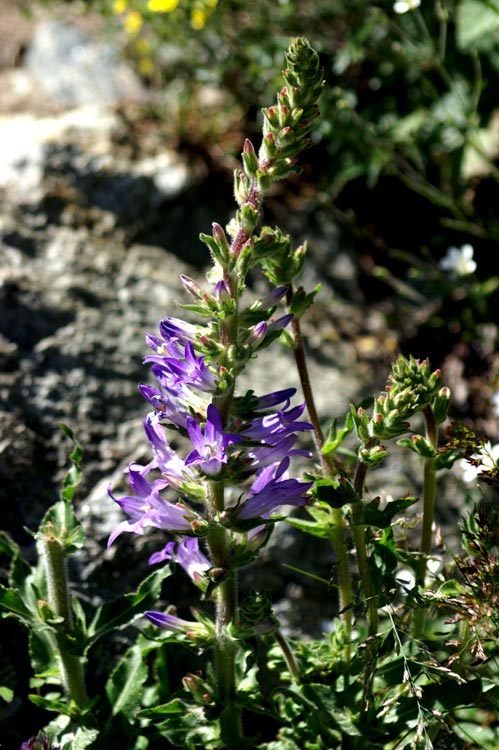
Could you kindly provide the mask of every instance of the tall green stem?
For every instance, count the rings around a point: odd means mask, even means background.
[[[377,643],[376,636],[378,629],[378,614],[376,593],[372,581],[367,552],[365,526],[362,522],[361,518],[362,502],[360,501],[351,504],[353,534],[356,551],[358,567],[364,596],[366,602],[368,618],[368,629],[369,637],[366,643],[366,650],[364,676],[364,685],[362,711],[367,720],[370,716],[372,704],[372,687],[376,669],[377,659]],[[362,461],[358,465],[354,483],[354,488],[359,498],[362,498],[368,465]]]
[[[436,478],[433,458],[426,458],[424,464],[423,523],[420,550],[420,557],[416,579],[417,588],[424,588],[427,568],[427,561],[432,549],[433,535],[432,531],[434,516]],[[428,405],[423,411],[425,422],[427,439],[436,452],[438,445],[438,435],[433,410]],[[413,633],[415,638],[421,637],[424,627],[424,610],[421,606],[414,612]]]
[[[224,508],[224,482],[208,482],[207,510],[210,523],[207,540],[214,566],[221,569],[226,577],[218,586],[216,592],[216,627],[215,660],[219,701],[224,706],[220,718],[222,738],[231,747],[241,740],[242,733],[240,712],[236,702],[236,682],[235,673],[236,643],[230,633],[230,628],[237,620],[237,583],[236,572],[230,569],[230,533],[215,518]]]
[[[368,613],[369,635],[372,636],[376,635],[378,627],[378,613],[376,597],[369,568],[366,541],[365,526],[361,521],[361,501],[352,504],[351,509],[354,541],[356,550],[358,566]],[[367,472],[367,463],[360,462],[357,469],[354,485],[357,494],[361,499],[363,492],[365,479]]]
[[[304,343],[299,318],[295,316],[292,320],[292,326],[295,344],[294,351],[295,360],[310,421],[314,429],[314,437],[321,464],[322,474],[328,478],[333,478],[336,474],[334,465],[329,455],[323,453],[325,440],[315,403],[306,358]],[[337,563],[340,597],[340,609],[343,613],[348,641],[350,640],[352,625],[352,596],[351,581],[347,545],[345,536],[343,515],[341,509],[332,508],[333,528],[330,536]],[[287,295],[287,304],[291,305],[293,298],[293,290],[290,286]]]
[[[72,635],[74,627],[70,599],[64,547],[58,539],[51,537],[43,537],[42,542],[43,556],[47,580],[49,605],[56,616],[63,620],[55,626],[55,638],[61,670],[62,682],[68,698],[82,708],[88,701],[84,680],[83,659],[69,652],[68,645],[68,636]]]

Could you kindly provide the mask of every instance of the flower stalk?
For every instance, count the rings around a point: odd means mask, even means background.
[[[325,438],[316,407],[308,369],[304,343],[299,316],[295,315],[291,322],[294,340],[293,352],[310,421],[313,426],[313,434],[320,460],[322,473],[327,478],[333,478],[336,474],[331,455],[323,452]],[[340,611],[345,622],[347,641],[350,642],[352,626],[352,594],[350,568],[348,558],[348,553],[344,527],[344,520],[341,508],[332,508],[331,513],[334,526],[330,534],[330,538],[336,559],[340,600]],[[287,296],[287,304],[291,307],[294,295],[292,284],[288,289]],[[349,646],[346,653],[349,654]]]
[[[236,683],[235,674],[236,642],[230,635],[231,626],[235,626],[237,619],[237,571],[230,569],[230,532],[221,525],[218,519],[224,508],[224,482],[213,481],[207,484],[207,504],[208,530],[207,541],[213,566],[222,572],[223,579],[216,588],[215,660],[215,667],[220,705],[225,706],[221,716],[221,730],[224,741],[230,744],[239,741],[242,735],[240,711],[236,702]]]
[[[63,686],[69,700],[74,702],[77,706],[82,707],[88,702],[88,698],[85,685],[83,663],[80,657],[71,653],[68,646],[69,638],[73,635],[74,625],[70,601],[68,580],[64,545],[55,537],[47,535],[41,538],[41,542],[48,589],[48,602],[56,620],[54,627],[55,631],[55,638],[60,665]]]

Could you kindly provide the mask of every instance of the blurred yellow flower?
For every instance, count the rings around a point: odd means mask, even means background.
[[[191,13],[191,26],[196,30],[201,30],[205,26],[207,18],[207,14],[204,8],[194,8]]]
[[[139,31],[143,24],[143,19],[141,15],[138,11],[133,10],[128,12],[126,16],[125,15],[124,26],[125,30],[130,34],[134,34]]]
[[[152,75],[155,69],[154,63],[152,59],[148,57],[144,57],[139,59],[137,63],[137,67],[141,75],[148,77]]]
[[[127,4],[127,0],[115,0],[113,4],[113,12],[118,15],[122,13],[126,10]]]
[[[136,38],[133,42],[133,50],[136,54],[141,55],[147,55],[151,50],[151,45],[148,39],[141,35]]]
[[[177,8],[179,0],[148,0],[147,8],[152,12],[165,13],[171,12]]]

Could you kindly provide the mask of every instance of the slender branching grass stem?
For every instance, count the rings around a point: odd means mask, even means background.
[[[329,455],[323,453],[325,439],[316,407],[307,365],[303,338],[299,319],[296,315],[292,321],[292,326],[295,344],[294,351],[295,360],[310,421],[314,429],[314,437],[321,464],[321,468],[325,477],[333,478],[336,473],[334,465]],[[337,563],[340,598],[340,610],[343,614],[348,641],[350,641],[352,624],[352,595],[350,571],[347,546],[345,535],[343,515],[341,509],[333,508],[332,513],[334,526],[330,537]],[[290,307],[293,297],[293,291],[290,286],[287,295],[287,302]]]
[[[375,636],[378,629],[378,617],[377,600],[372,581],[372,577],[369,568],[366,540],[365,526],[361,521],[361,501],[351,504],[352,522],[352,529],[356,551],[358,568],[367,609],[369,634],[371,636]],[[365,479],[367,473],[368,467],[365,462],[360,462],[357,469],[354,485],[354,488],[360,499],[363,495]]]
[[[279,629],[277,629],[274,634],[275,639],[282,651],[290,672],[291,676],[295,682],[300,682],[300,675],[299,668],[292,650],[289,644]]]
[[[433,541],[433,528],[436,479],[433,458],[426,458],[424,464],[423,520],[422,533],[420,547],[421,556],[419,561],[416,582],[417,588],[424,589],[427,567],[427,559],[431,552]],[[430,406],[426,406],[423,411],[426,428],[426,436],[429,442],[436,451],[438,444],[437,428],[433,411]],[[424,627],[424,608],[420,607],[414,612],[413,627],[413,634],[415,638],[421,637]]]
[[[361,710],[367,721],[371,712],[372,704],[372,688],[376,669],[378,645],[376,637],[378,629],[378,616],[377,599],[372,580],[367,552],[365,525],[361,521],[362,504],[360,500],[351,504],[352,528],[359,572],[363,593],[367,608],[368,626],[369,637],[366,642],[366,653],[365,662],[363,700]],[[358,465],[354,482],[354,488],[359,498],[362,498],[368,466],[365,462],[361,461]]]
[[[68,646],[68,638],[73,634],[74,626],[70,601],[66,561],[64,546],[59,540],[54,537],[46,536],[41,539],[43,557],[47,579],[49,605],[54,613],[62,621],[55,625],[55,639],[60,665],[63,685],[68,698],[78,706],[83,707],[88,701],[84,678],[83,658],[71,653]]]

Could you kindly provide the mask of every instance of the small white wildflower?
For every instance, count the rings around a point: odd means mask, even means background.
[[[470,483],[476,480],[478,474],[485,470],[496,468],[499,462],[499,443],[492,446],[490,442],[487,442],[483,447],[479,453],[473,454],[471,458],[476,459],[480,459],[482,463],[480,466],[475,466],[469,463],[466,459],[462,459],[458,464],[462,472],[462,478],[465,483]]]
[[[474,250],[470,244],[464,244],[461,248],[453,247],[448,248],[446,255],[440,260],[439,265],[442,270],[448,271],[451,276],[456,277],[462,277],[474,273],[478,264],[473,260]]]
[[[413,570],[407,567],[403,566],[396,572],[395,579],[400,586],[406,591],[410,590],[414,588],[416,584],[416,580],[415,575]]]
[[[399,14],[403,14],[409,11],[417,9],[421,4],[420,0],[397,0],[394,4],[393,8],[395,13]]]

